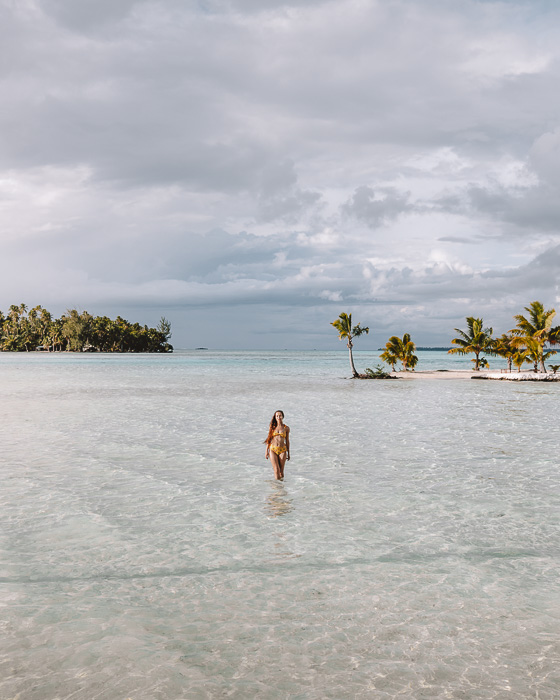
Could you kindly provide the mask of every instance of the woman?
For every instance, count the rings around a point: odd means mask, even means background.
[[[268,435],[265,441],[266,446],[266,459],[270,459],[273,466],[275,478],[278,480],[282,480],[284,476],[284,468],[286,460],[290,460],[290,447],[289,438],[290,428],[284,424],[284,412],[278,409],[274,414],[269,427]]]

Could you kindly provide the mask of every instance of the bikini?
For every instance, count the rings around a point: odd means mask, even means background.
[[[270,445],[270,449],[278,455],[280,455],[287,451],[287,448],[285,444],[281,446],[276,446]],[[277,437],[275,436],[280,436],[284,438],[286,437],[286,433],[284,432],[275,432],[277,433],[273,433],[272,438]]]

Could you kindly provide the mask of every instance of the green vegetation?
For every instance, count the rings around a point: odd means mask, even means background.
[[[413,370],[418,363],[417,350],[445,350],[451,354],[474,354],[474,371],[489,367],[488,359],[483,354],[503,357],[507,362],[508,372],[515,365],[519,373],[524,363],[531,363],[535,372],[546,373],[545,362],[557,352],[551,346],[560,345],[560,326],[553,327],[552,322],[556,314],[555,309],[546,310],[540,301],[533,301],[525,309],[527,315],[518,314],[514,316],[517,323],[517,327],[496,338],[492,338],[493,330],[490,326],[485,328],[483,318],[466,317],[467,329],[454,328],[459,335],[451,341],[452,348],[417,348],[407,332],[401,338],[395,335],[390,337],[384,348],[380,348],[380,359],[389,365],[394,373],[397,364],[401,362],[403,371]],[[353,327],[351,315],[341,313],[338,319],[331,324],[339,331],[339,339],[347,339],[353,377],[362,378],[376,378],[389,376],[382,365],[378,365],[374,371],[367,367],[364,374],[358,374],[354,365],[352,353],[353,338],[369,332],[369,328]],[[549,369],[555,374],[560,370],[560,365],[549,364]],[[558,380],[550,377],[550,381]]]
[[[493,355],[498,355],[507,359],[509,372],[514,364],[519,372],[525,362],[532,363],[534,371],[546,373],[545,361],[556,353],[552,350],[546,350],[546,345],[560,344],[560,326],[552,327],[552,321],[556,313],[554,309],[546,310],[541,302],[535,301],[525,308],[527,316],[521,314],[514,316],[517,323],[517,327],[493,340],[491,328],[483,328],[483,320],[471,317],[466,318],[468,327],[466,332],[455,329],[461,336],[452,340],[452,344],[458,346],[448,351],[452,353],[475,353],[475,370],[489,365],[485,357],[479,358],[481,351]]]
[[[494,341],[494,354],[504,358],[507,360],[508,370],[511,373],[513,360],[516,353],[516,349],[512,343],[514,337],[510,334],[505,333]]]
[[[453,329],[460,335],[452,340],[452,344],[456,346],[448,351],[451,354],[475,354],[474,365],[475,372],[479,370],[481,366],[488,366],[487,358],[480,358],[480,354],[483,352],[490,354],[494,354],[494,342],[492,338],[493,328],[484,328],[483,319],[471,317],[467,317],[467,332],[457,328]]]
[[[371,368],[366,368],[364,375],[360,375],[360,378],[375,379],[393,379],[396,377],[393,377],[386,371],[384,365],[378,364],[373,371]]]
[[[357,371],[354,364],[352,351],[353,343],[353,338],[359,337],[360,335],[369,333],[369,327],[361,327],[359,323],[355,326],[352,326],[352,314],[341,313],[338,319],[330,324],[338,331],[340,340],[346,339],[349,352],[349,357],[353,377],[357,378],[360,376]]]
[[[520,372],[523,364],[528,361],[527,356],[528,358],[528,353],[524,350],[518,349],[513,356],[513,363],[517,368],[517,372]]]
[[[528,337],[520,340],[526,362],[529,362],[533,364],[533,370],[536,374],[539,370],[546,373],[546,368],[543,362],[555,354],[555,351],[544,351],[542,344],[536,338]]]
[[[11,306],[6,316],[0,310],[0,351],[27,351],[39,349],[50,351],[155,352],[172,352],[173,348],[168,341],[171,336],[171,327],[169,321],[162,316],[157,328],[149,328],[138,323],[132,323],[118,316],[115,321],[107,317],[94,317],[86,311],[80,313],[75,309],[70,309],[59,319],[53,318],[50,312],[39,305],[29,310],[25,304]]]
[[[392,371],[395,371],[395,366],[398,361],[402,363],[404,371],[413,370],[418,361],[418,357],[414,354],[416,350],[416,345],[412,342],[409,334],[405,333],[402,339],[397,336],[392,336],[386,344],[386,349],[379,357],[388,364],[391,365]]]
[[[520,314],[515,316],[518,325],[510,331],[513,335],[512,345],[516,348],[522,348],[526,350],[528,360],[533,361],[535,373],[539,370],[546,373],[545,360],[555,353],[544,351],[545,343],[555,344],[560,342],[560,327],[552,328],[552,321],[556,313],[554,309],[545,311],[543,304],[537,300],[524,309],[528,312],[528,318]]]

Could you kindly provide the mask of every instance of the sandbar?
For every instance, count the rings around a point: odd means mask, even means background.
[[[468,370],[430,370],[400,371],[390,372],[391,376],[401,379],[410,380],[420,379],[425,380],[437,380],[460,379],[469,379],[476,375],[480,375],[483,373],[466,369]]]
[[[481,370],[477,371],[465,369],[463,370],[434,370],[398,371],[390,373],[392,377],[407,380],[438,380],[461,379],[498,380],[521,381],[560,381],[560,374],[556,375],[552,373],[536,373],[532,371],[511,372],[492,370]]]

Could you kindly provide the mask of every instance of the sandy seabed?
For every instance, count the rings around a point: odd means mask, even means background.
[[[421,372],[398,373],[405,381],[351,382],[343,353],[193,353],[168,356],[0,354],[0,409],[3,429],[0,468],[0,699],[5,700],[166,700],[191,699],[412,700],[450,698],[468,700],[557,700],[560,684],[559,585],[560,548],[557,391],[545,386],[460,381],[475,376],[469,359],[457,367],[439,353],[420,359]],[[273,410],[281,407],[293,432],[293,454],[283,483],[275,482],[261,442]],[[374,364],[378,359],[363,355],[358,365]]]

